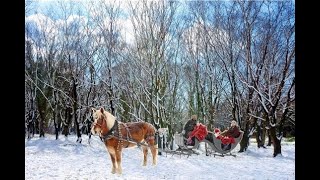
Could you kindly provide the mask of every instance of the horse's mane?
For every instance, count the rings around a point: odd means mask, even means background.
[[[103,114],[105,115],[106,119],[106,121],[108,129],[111,129],[113,126],[115,122],[115,120],[116,118],[110,113],[106,111],[105,110]]]

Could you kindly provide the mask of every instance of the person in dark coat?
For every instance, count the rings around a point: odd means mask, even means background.
[[[233,138],[232,139],[230,139],[234,141],[234,137],[235,138],[239,137],[240,133],[240,130],[238,125],[236,121],[234,120],[231,121],[231,126],[226,130],[220,133],[220,134],[222,138],[222,140],[224,136],[229,138]],[[229,150],[231,147],[231,143],[227,144],[221,144],[223,150]]]
[[[221,133],[220,134],[220,135],[225,136],[236,138],[239,137],[240,133],[240,131],[236,121],[234,119],[233,121],[232,119],[231,124],[230,128],[229,128]]]
[[[185,139],[188,139],[197,123],[197,115],[192,115],[190,120],[188,120],[184,127],[183,134]],[[194,141],[191,143],[194,143],[195,137],[192,137],[192,141]]]

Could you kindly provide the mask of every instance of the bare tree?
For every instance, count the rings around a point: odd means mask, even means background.
[[[177,46],[169,44],[175,40],[175,36],[179,34],[179,32],[170,34],[173,30],[177,30],[178,23],[173,21],[178,3],[176,2],[156,1],[143,1],[141,2],[130,2],[129,4],[131,12],[133,15],[131,20],[134,30],[135,43],[132,50],[136,53],[136,55],[132,54],[135,61],[132,65],[132,67],[136,66],[139,71],[133,83],[136,83],[141,86],[140,90],[135,91],[137,97],[139,97],[139,106],[143,108],[141,115],[144,116],[144,120],[152,122],[157,128],[162,127],[171,127],[173,124],[172,119],[173,113],[166,109],[167,105],[173,106],[174,101],[167,94],[172,87],[174,93],[176,96],[178,85],[178,78],[173,81],[174,86],[170,86],[172,81],[168,78],[171,76],[171,70],[175,68],[174,63],[177,57]],[[169,128],[170,134],[172,134],[172,128]]]
[[[256,3],[239,2],[239,3],[244,20],[244,33],[246,52],[246,64],[249,79],[241,78],[243,83],[248,87],[251,95],[256,94],[256,98],[261,106],[261,110],[251,108],[251,112],[248,112],[248,115],[252,116],[256,125],[258,126],[258,130],[261,131],[261,125],[265,125],[269,132],[274,148],[274,157],[281,153],[281,146],[280,144],[282,136],[281,124],[277,116],[280,104],[285,96],[285,94],[290,94],[290,92],[295,83],[290,83],[294,78],[293,69],[294,57],[295,53],[294,48],[294,21],[292,20],[293,10],[293,6],[291,2],[264,3],[260,5],[269,10],[266,15],[258,16],[258,13],[250,13],[251,6],[256,5]],[[258,131],[258,140],[262,140],[261,133]],[[258,142],[259,146],[263,146],[264,142]],[[256,27],[261,27],[265,29],[262,31]],[[259,23],[255,23],[255,19],[259,19]],[[266,122],[261,124],[261,120]],[[284,113],[286,108],[282,109]]]

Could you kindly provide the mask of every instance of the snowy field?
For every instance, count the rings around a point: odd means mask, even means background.
[[[151,152],[148,156],[148,166],[142,167],[142,151],[138,148],[124,149],[123,154],[122,167],[123,171],[123,175],[111,174],[111,161],[105,147],[98,137],[93,137],[89,145],[87,135],[82,136],[82,144],[76,144],[76,136],[69,136],[67,140],[62,135],[58,141],[54,139],[55,137],[47,134],[45,138],[39,139],[37,136],[30,140],[25,140],[25,180],[90,180],[119,179],[133,180],[137,179],[150,180],[164,179],[183,180],[193,179],[198,180],[205,180],[209,179],[216,180],[232,180],[236,179],[243,180],[291,180],[295,179],[295,142],[282,142],[282,156],[272,157],[273,147],[264,148],[257,148],[253,140],[245,153],[236,153],[239,149],[239,145],[232,151],[237,157],[227,156],[223,157],[217,156],[206,156],[204,153],[204,145],[202,142],[199,151],[201,155],[193,155],[189,157],[167,154],[158,156],[158,162],[157,166],[151,166]]]

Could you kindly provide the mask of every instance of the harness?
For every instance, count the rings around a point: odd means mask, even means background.
[[[125,147],[126,149],[129,145],[129,143],[133,143],[137,145],[139,148],[141,145],[145,146],[149,146],[145,141],[145,140],[154,139],[156,135],[157,137],[158,132],[156,131],[155,135],[147,135],[144,137],[144,141],[140,142],[135,141],[132,137],[128,127],[125,123],[118,122],[118,120],[115,120],[115,122],[111,129],[104,135],[100,134],[102,135],[100,136],[102,141],[105,142],[110,139],[113,138],[117,138],[119,142],[118,145],[118,151],[120,148],[120,143],[123,148],[123,141],[127,141],[128,143],[126,147]],[[122,137],[121,128],[121,124],[123,125],[126,130],[126,137],[124,138]],[[155,146],[157,143],[157,141],[155,141]],[[101,126],[100,123],[99,125]]]
[[[109,139],[113,137],[116,132],[119,134],[118,129],[114,128],[119,126],[117,125],[119,124],[117,120],[115,120],[115,122],[111,129],[109,130],[107,134],[100,136],[103,140],[103,142],[104,142]]]

